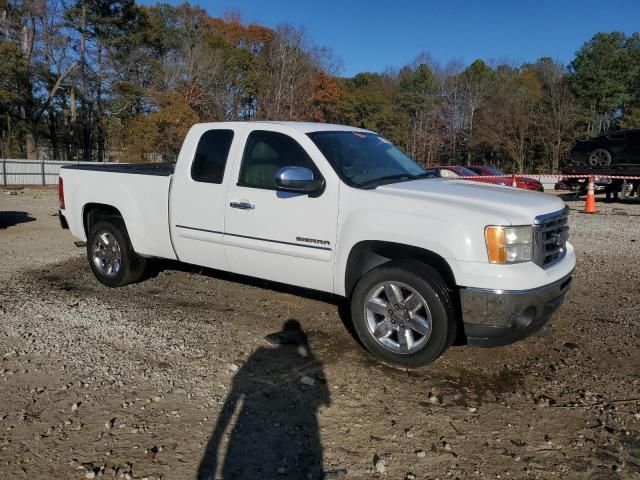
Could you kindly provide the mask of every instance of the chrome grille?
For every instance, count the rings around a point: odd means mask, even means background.
[[[543,215],[536,217],[534,227],[535,240],[534,251],[534,257],[535,263],[544,268],[547,268],[563,258],[566,253],[566,244],[568,237],[568,215],[569,211],[566,207],[565,209],[551,214]]]

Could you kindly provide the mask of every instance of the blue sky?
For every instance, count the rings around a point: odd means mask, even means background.
[[[381,71],[388,67],[399,67],[410,62],[421,52],[429,52],[434,59],[444,63],[451,59],[459,59],[468,64],[477,58],[487,60],[509,60],[518,64],[545,56],[550,56],[568,64],[579,47],[597,32],[618,30],[629,34],[640,29],[640,0],[595,1],[591,0],[442,0],[438,1],[400,0],[322,0],[315,2],[300,0],[190,0],[214,16],[222,16],[228,10],[239,12],[245,21],[253,21],[272,27],[284,22],[305,27],[311,39],[317,44],[330,47],[343,61],[342,75],[349,76],[361,71]],[[146,4],[155,2],[143,0]],[[182,3],[170,0],[172,4]]]

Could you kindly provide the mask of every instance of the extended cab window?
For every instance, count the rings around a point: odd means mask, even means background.
[[[204,133],[199,140],[191,170],[191,175],[193,180],[200,182],[220,184],[223,179],[227,159],[234,134],[232,130],[209,130]]]
[[[238,185],[243,186],[267,189],[276,189],[276,173],[281,167],[294,166],[305,167],[312,170],[316,179],[321,176],[306,151],[293,138],[281,133],[255,130],[248,136],[243,158]]]

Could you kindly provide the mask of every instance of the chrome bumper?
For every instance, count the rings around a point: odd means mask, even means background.
[[[535,289],[517,291],[493,290],[474,288],[460,288],[460,296],[463,324],[468,343],[483,346],[495,346],[508,344],[532,334],[543,326],[562,303],[571,283],[572,278],[570,274],[555,282]]]

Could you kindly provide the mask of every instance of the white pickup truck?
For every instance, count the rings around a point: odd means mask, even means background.
[[[425,170],[380,135],[364,129],[328,124],[288,122],[228,122],[197,124],[190,129],[175,165],[70,165],[61,170],[59,188],[61,224],[87,245],[88,263],[99,281],[112,288],[142,280],[150,258],[164,258],[327,292],[349,299],[354,329],[364,347],[384,361],[409,367],[430,363],[457,339],[480,345],[503,345],[524,337],[539,329],[561,304],[568,289],[575,264],[574,248],[567,241],[567,210],[562,200],[546,194],[468,181],[439,178],[433,171]]]

